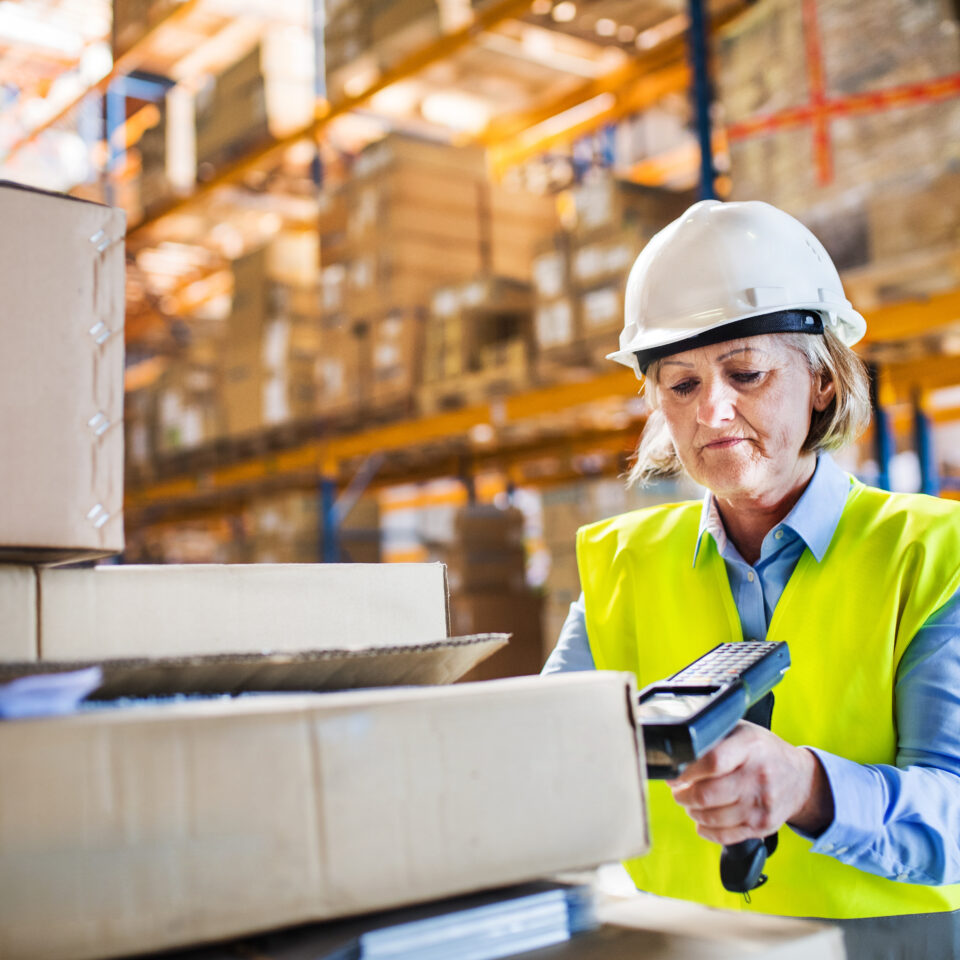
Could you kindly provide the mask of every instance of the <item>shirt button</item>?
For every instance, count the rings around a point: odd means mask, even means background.
[[[836,847],[835,853],[838,855],[842,855],[848,852],[848,847],[844,846]]]
[[[905,882],[909,880],[909,874],[905,872],[901,872],[896,876],[896,880],[901,882]]]
[[[783,537],[784,533],[782,528],[781,528],[776,531],[774,535],[776,540],[781,540]]]
[[[755,579],[755,575],[752,571],[748,571],[747,576],[748,581],[752,583]]]
[[[833,844],[829,843],[825,843],[821,848],[824,852],[828,853],[833,851]]]

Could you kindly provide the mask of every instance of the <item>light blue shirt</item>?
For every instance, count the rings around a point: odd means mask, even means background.
[[[814,841],[812,850],[868,872],[899,881],[929,884],[960,883],[960,590],[917,633],[899,664],[895,690],[895,706],[898,736],[897,765],[857,763],[816,748],[834,797],[834,821]],[[820,563],[837,527],[849,488],[849,478],[828,455],[821,455],[811,482],[787,517],[765,536],[757,563],[749,566],[726,535],[714,498],[706,493],[693,562],[706,535],[713,537],[723,558],[745,639],[765,639],[772,613],[795,566],[806,547]],[[583,595],[572,606],[556,646],[542,673],[594,669],[586,632]]]

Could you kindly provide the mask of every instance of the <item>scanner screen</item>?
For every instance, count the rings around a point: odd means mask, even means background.
[[[705,706],[711,699],[711,694],[675,694],[667,692],[657,692],[639,703],[639,718],[642,722],[648,720],[683,720],[691,718]]]

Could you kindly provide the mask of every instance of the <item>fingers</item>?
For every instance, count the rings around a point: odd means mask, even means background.
[[[740,799],[744,787],[743,766],[742,765],[729,773],[720,775],[700,778],[686,785],[681,781],[672,781],[670,785],[675,799],[683,806],[690,809],[707,809],[723,807],[736,802]]]
[[[740,768],[749,756],[750,746],[754,739],[755,726],[742,720],[728,736],[706,754],[687,766],[679,776],[668,782],[672,789],[676,785],[684,786],[705,779],[724,776]]]

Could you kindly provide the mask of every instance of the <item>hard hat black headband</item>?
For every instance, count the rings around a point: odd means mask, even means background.
[[[649,365],[655,361],[674,354],[731,340],[771,333],[799,333],[824,334],[823,320],[818,312],[805,310],[786,310],[763,315],[750,317],[709,329],[693,337],[635,352],[641,373],[645,374]]]

